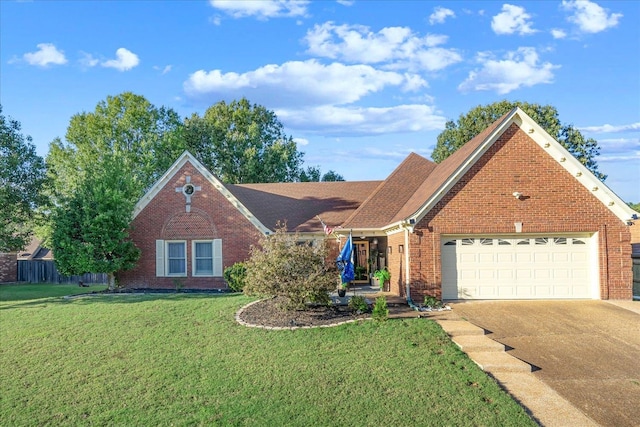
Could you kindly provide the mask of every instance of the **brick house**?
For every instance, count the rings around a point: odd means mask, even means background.
[[[223,269],[247,257],[250,246],[262,236],[273,232],[278,221],[286,221],[288,229],[307,239],[326,238],[320,218],[331,227],[342,226],[329,237],[336,253],[341,242],[333,237],[353,235],[356,275],[355,286],[369,283],[372,271],[386,266],[391,273],[390,293],[419,299],[426,294],[445,299],[632,299],[631,250],[629,224],[633,211],[519,108],[507,113],[439,165],[412,153],[384,181],[224,185],[188,153],[184,153],[140,201],[134,212],[132,238],[143,253],[137,267],[118,276],[122,286],[152,288],[183,286],[187,288],[225,288]]]

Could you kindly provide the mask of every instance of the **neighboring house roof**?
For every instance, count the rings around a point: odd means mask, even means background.
[[[273,230],[278,222],[286,220],[288,230],[303,232],[322,232],[323,228],[317,217],[330,227],[334,227],[343,223],[363,202],[372,191],[380,185],[382,181],[366,181],[352,182],[341,181],[337,182],[313,182],[275,183],[226,185],[227,189],[248,209],[255,214],[256,218],[263,224]]]
[[[17,259],[21,261],[28,260],[51,261],[54,259],[53,254],[51,250],[42,246],[41,245],[41,241],[34,236],[31,241],[27,247],[22,251],[18,253]]]

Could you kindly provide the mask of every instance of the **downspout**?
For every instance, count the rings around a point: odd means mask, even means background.
[[[409,229],[405,227],[405,278],[406,296],[406,300],[410,308],[417,311],[421,310],[414,304],[411,298],[410,291],[410,266],[409,262],[410,258],[409,250],[410,252],[409,237]]]

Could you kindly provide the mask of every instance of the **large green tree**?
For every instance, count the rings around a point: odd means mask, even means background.
[[[553,106],[527,103],[518,101],[513,102],[504,100],[486,105],[480,105],[474,108],[467,113],[460,116],[457,122],[450,120],[446,122],[445,130],[438,135],[436,144],[432,156],[435,162],[440,163],[463,145],[481,132],[493,122],[514,108],[519,107],[560,143],[575,157],[603,182],[607,176],[599,172],[596,158],[599,154],[600,147],[594,138],[586,138],[573,125],[561,123],[557,109]]]
[[[292,137],[285,134],[283,127],[273,112],[260,105],[250,103],[246,98],[228,104],[222,100],[207,109],[203,116],[195,114],[185,120],[184,125],[183,137],[188,150],[225,183],[293,182],[299,178],[303,154],[297,150],[297,146]]]
[[[45,167],[43,159],[36,154],[35,147],[30,136],[24,136],[21,132],[21,124],[17,121],[2,115],[2,108],[0,104],[0,252],[20,250],[28,244],[34,226],[33,221],[36,208],[44,203],[44,199],[40,191],[45,181]]]
[[[74,115],[71,119],[67,130],[65,143],[59,139],[52,141],[46,161],[49,175],[52,179],[53,193],[58,197],[71,195],[87,178],[95,173],[95,168],[101,164],[106,157],[115,157],[123,168],[123,173],[130,174],[137,183],[132,189],[131,197],[137,199],[165,172],[185,148],[180,135],[182,123],[178,114],[171,109],[154,107],[145,97],[128,92],[115,96],[110,96],[105,100],[99,102],[93,112],[85,112]]]
[[[141,253],[129,238],[129,232],[135,200],[130,197],[137,184],[132,178],[127,168],[118,156],[105,157],[95,168],[95,173],[87,176],[71,196],[64,196],[54,210],[52,217],[53,230],[52,239],[52,248],[55,255],[56,266],[61,273],[67,275],[80,275],[91,272],[107,273],[109,277],[109,290],[115,289],[115,272],[133,268]]]

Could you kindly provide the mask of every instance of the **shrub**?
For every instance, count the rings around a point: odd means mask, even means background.
[[[348,307],[353,311],[357,313],[365,313],[369,311],[369,306],[366,301],[366,299],[362,296],[356,295],[351,298],[348,303]]]
[[[425,296],[424,301],[424,305],[425,307],[436,308],[442,308],[443,306],[442,302],[435,297],[431,296]]]
[[[335,267],[327,265],[325,261],[327,250],[324,240],[309,242],[300,242],[298,234],[287,234],[286,227],[279,225],[274,234],[263,238],[260,245],[251,248],[250,258],[246,263],[247,272],[245,281],[244,292],[249,295],[256,295],[266,297],[283,296],[286,300],[285,309],[305,309],[307,302],[326,304],[330,302],[329,294],[335,287],[337,274]]]
[[[379,322],[386,321],[388,317],[389,312],[386,299],[384,296],[376,297],[376,300],[372,310],[372,318]]]
[[[243,262],[238,262],[229,267],[225,268],[224,273],[224,277],[229,287],[233,290],[237,292],[242,292],[246,282],[246,266]]]

